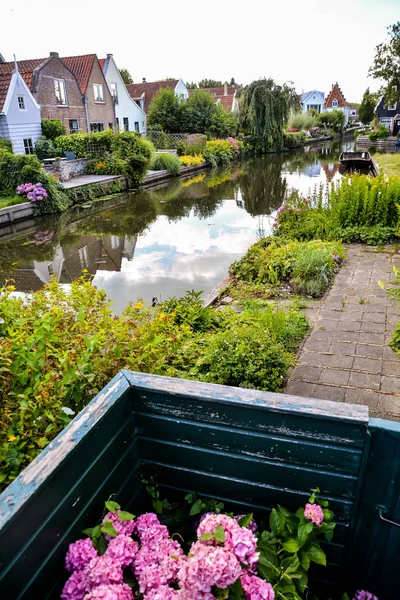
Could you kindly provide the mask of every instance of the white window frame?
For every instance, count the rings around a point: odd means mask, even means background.
[[[55,93],[57,104],[57,106],[68,106],[68,100],[66,83],[64,79],[54,79],[54,85]]]
[[[18,106],[20,111],[25,111],[27,110],[25,100],[25,95],[21,94],[20,93],[17,97]],[[20,99],[21,101],[22,99],[22,107],[21,104]]]
[[[23,138],[23,144],[25,152],[26,155],[30,155],[35,153],[34,145],[33,140],[32,138]]]
[[[105,103],[104,86],[103,84],[95,84],[97,83],[93,84],[94,99],[95,103],[99,103],[103,104]],[[97,99],[100,98],[102,99]]]
[[[396,110],[397,108],[397,103],[396,101],[393,105],[389,105],[387,109],[387,110],[392,111]]]
[[[110,82],[110,89],[112,97],[116,100],[117,100],[118,96],[118,87],[116,82]]]
[[[339,100],[335,99],[332,102],[332,106],[333,108],[337,108],[338,106],[338,101]]]
[[[129,131],[129,117],[123,117],[123,130],[125,131]]]
[[[79,132],[80,128],[79,127],[79,120],[77,119],[69,119],[68,122],[70,134],[80,133]],[[77,128],[75,129],[71,128],[71,122],[73,122],[73,121],[77,123]]]
[[[140,131],[140,129],[139,122],[134,122],[134,129],[138,134]]]
[[[80,265],[82,269],[86,268],[89,264],[89,258],[88,247],[89,246],[85,245],[78,249],[78,255],[80,263]]]

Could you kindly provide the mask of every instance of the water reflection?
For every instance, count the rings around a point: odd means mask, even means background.
[[[200,173],[186,180],[175,179],[168,185],[155,189],[128,194],[95,203],[88,209],[76,209],[57,217],[44,218],[19,224],[27,230],[18,234],[0,228],[0,281],[14,279],[17,291],[26,292],[39,289],[54,275],[62,283],[70,283],[85,269],[94,276],[94,283],[106,290],[113,301],[117,312],[121,311],[127,303],[141,297],[148,303],[156,296],[162,299],[181,294],[192,288],[210,291],[226,275],[229,265],[243,254],[257,238],[270,232],[273,214],[289,189],[293,187],[305,192],[316,184],[332,182],[339,177],[339,155],[343,145],[331,144],[320,147],[309,147],[301,151],[251,160],[228,171]]]

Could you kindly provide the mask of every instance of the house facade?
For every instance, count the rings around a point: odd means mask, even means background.
[[[312,109],[316,110],[319,113],[324,112],[325,100],[324,92],[313,90],[308,92],[302,93],[299,99],[302,108],[302,112],[306,113],[308,111]]]
[[[207,92],[215,98],[216,102],[228,111],[233,113],[237,113],[239,109],[238,103],[237,94],[241,89],[241,85],[228,85],[226,82],[223,86],[211,88],[201,88],[202,90]]]
[[[115,122],[114,100],[112,96],[103,73],[99,60],[95,54],[75,56],[61,58],[61,61],[74,76],[78,84],[81,95],[81,103],[84,107],[86,122],[86,129],[90,132],[103,131],[108,128],[114,128]],[[70,128],[68,133],[74,133],[78,131]]]
[[[375,113],[379,120],[379,123],[385,126],[390,131],[391,135],[397,136],[398,133],[400,133],[400,100],[390,105],[385,106],[385,96],[381,96],[375,109]],[[399,92],[400,86],[397,86],[397,89]]]
[[[13,146],[13,150],[15,154],[33,154],[35,145],[42,132],[41,125],[41,114],[40,107],[31,93],[21,74],[19,73],[16,64],[14,70],[10,73],[0,74],[0,137],[4,138],[11,141]]]
[[[130,95],[133,99],[147,115],[151,104],[154,98],[160,89],[173,89],[176,95],[183,100],[187,100],[189,96],[189,91],[185,84],[181,79],[177,80],[171,79],[152,82],[147,82],[144,78],[141,84],[127,84],[126,86]]]
[[[329,111],[338,110],[344,112],[345,118],[344,125],[347,125],[349,118],[349,106],[340,88],[338,83],[336,82],[333,86],[325,102],[324,111],[331,112]]]
[[[146,114],[136,101],[131,96],[122,78],[119,70],[116,64],[112,54],[107,54],[106,59],[100,59],[99,63],[101,67],[111,95],[113,97],[115,114],[117,127],[122,131],[136,131],[140,133],[146,132]]]

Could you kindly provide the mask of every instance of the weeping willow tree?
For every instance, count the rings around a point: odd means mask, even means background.
[[[254,151],[260,153],[281,151],[284,146],[284,130],[291,112],[300,109],[298,97],[293,87],[288,84],[280,85],[276,84],[273,79],[261,79],[248,85],[242,93],[240,101],[240,117],[242,130],[249,138]]]

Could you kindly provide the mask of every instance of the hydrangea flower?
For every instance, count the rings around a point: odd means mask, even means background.
[[[106,551],[104,556],[108,556],[117,560],[122,567],[126,567],[131,565],[138,550],[138,543],[129,536],[122,534],[110,540]]]
[[[97,586],[104,584],[108,585],[111,584],[121,584],[123,581],[123,576],[122,569],[118,561],[111,557],[103,555],[103,556],[92,559],[86,567],[83,572],[86,578],[86,591],[90,591]]]
[[[304,516],[314,524],[318,526],[323,522],[324,518],[323,509],[319,506],[320,505],[307,503],[305,507],[304,514]]]
[[[365,590],[358,590],[355,595],[353,599],[354,600],[378,600],[378,597],[373,594],[372,593]]]
[[[246,527],[252,531],[254,533],[258,530],[258,526],[253,517],[250,522]],[[237,515],[234,517],[237,522],[246,515],[242,514],[238,515]]]
[[[252,566],[258,561],[259,555],[256,551],[257,542],[256,538],[250,529],[239,526],[236,520],[225,515],[210,514],[200,522],[197,532],[198,538],[205,534],[209,533],[213,534],[218,525],[223,527],[225,534],[225,538],[224,547],[233,552],[240,561]],[[213,539],[205,542],[208,545],[216,543]]]
[[[108,512],[105,516],[102,522],[103,526],[106,520],[110,520],[116,530],[118,535],[123,534],[128,536],[132,535],[135,528],[135,520],[128,520],[122,521],[118,520],[118,516],[121,511],[117,509],[115,513]],[[105,534],[106,539],[109,540],[114,539],[107,534]]]
[[[145,513],[136,518],[134,527],[137,534],[140,538],[149,528],[154,526],[161,525],[159,519],[155,513]]]
[[[95,588],[90,592],[84,596],[84,600],[133,600],[133,596],[131,588],[127,584],[123,583],[121,584],[101,585]]]
[[[61,600],[83,600],[87,590],[87,581],[86,576],[84,571],[74,571],[65,584],[61,594]]]
[[[92,559],[98,556],[97,552],[93,546],[91,538],[87,538],[76,541],[78,542],[71,543],[67,552],[65,561],[66,569],[71,572],[83,570]]]
[[[274,600],[275,596],[273,588],[271,584],[260,578],[254,575],[247,574],[241,575],[241,581],[242,585],[245,595],[246,600]]]
[[[136,555],[134,562],[134,571],[139,583],[141,593],[167,585],[168,583],[177,581],[178,573],[183,564],[186,559],[178,542],[174,540],[165,539],[158,543],[153,545],[143,545]]]
[[[17,187],[17,193],[20,195],[26,195],[29,200],[33,202],[41,201],[48,196],[47,192],[43,187],[41,183],[34,184],[30,183],[26,183],[21,185]]]

